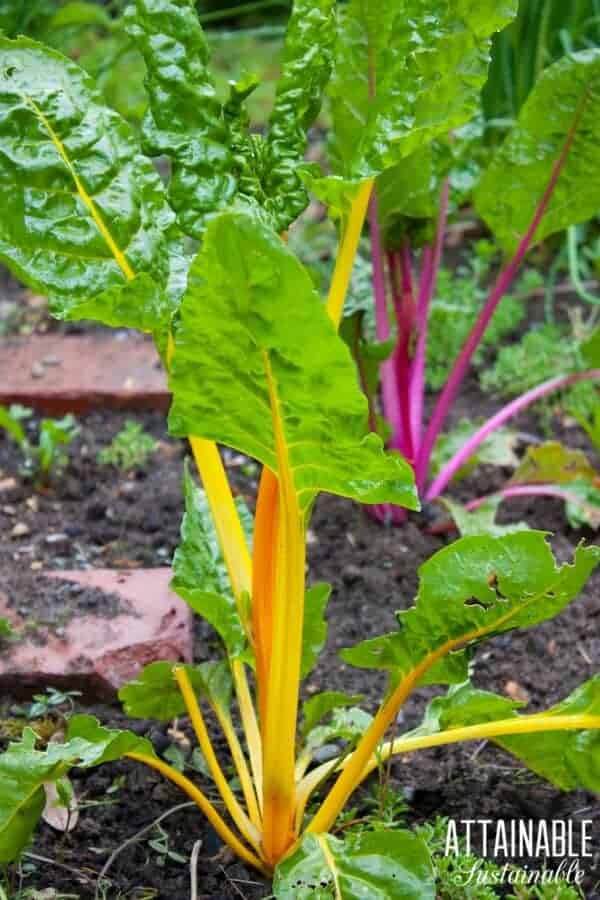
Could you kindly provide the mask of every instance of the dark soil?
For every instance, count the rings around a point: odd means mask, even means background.
[[[162,415],[127,416],[113,413],[88,415],[71,450],[71,460],[65,473],[41,494],[18,478],[19,457],[13,445],[0,436],[0,484],[14,477],[16,485],[0,491],[0,586],[17,609],[34,609],[39,617],[40,568],[153,566],[167,564],[177,543],[182,507],[180,480],[185,446],[166,437]],[[305,687],[308,694],[325,688],[365,694],[368,707],[374,710],[383,685],[381,676],[352,669],[340,662],[338,649],[395,627],[394,611],[409,606],[417,588],[417,567],[455,535],[428,535],[423,517],[412,516],[403,527],[390,531],[372,521],[360,508],[342,499],[322,495],[318,500],[309,535],[310,580],[328,580],[334,585],[328,615],[331,625],[327,649]],[[442,814],[458,819],[593,819],[595,857],[589,864],[585,890],[589,900],[600,898],[600,799],[584,792],[562,793],[523,771],[510,757],[488,746],[458,745],[419,753],[392,764],[392,785],[407,792],[410,823],[422,822]],[[43,823],[23,865],[24,885],[61,890],[83,900],[94,897],[96,876],[117,847],[186,798],[156,775],[132,763],[123,762],[72,775],[76,791],[82,802],[80,821],[73,833],[62,836]],[[600,574],[595,574],[578,600],[553,623],[489,641],[477,654],[475,682],[496,692],[517,691],[529,695],[531,711],[553,704],[600,669]],[[186,808],[161,822],[170,850],[188,859],[195,841],[201,840],[198,868],[200,897],[220,900],[267,897],[270,890],[259,876],[234,860],[196,809]],[[105,898],[188,900],[190,893],[188,864],[166,856],[157,843],[161,833],[156,829],[128,845],[109,868]],[[161,442],[153,460],[141,470],[130,474],[96,463],[97,454],[121,428],[126,418],[136,418]],[[554,532],[553,546],[560,560],[569,558],[581,537],[594,537],[570,530],[560,502],[537,498],[506,503],[501,512],[502,521],[525,519],[531,526]],[[90,710],[110,727],[129,727],[152,738],[160,753],[174,743],[166,728],[147,721],[128,722],[115,704]],[[477,496],[498,487],[507,473],[486,467],[478,469],[458,490],[458,496]],[[244,460],[230,453],[226,460],[235,486],[252,501],[257,475],[247,469]],[[466,388],[455,416],[481,415],[495,404],[480,396],[473,380]],[[418,724],[424,703],[436,691],[428,688],[406,704],[400,726],[403,731]],[[196,656],[199,661],[210,656],[212,637],[206,625],[198,622]],[[47,618],[62,614],[49,611],[64,605],[64,586],[57,582],[46,592]],[[524,416],[515,425],[524,432],[542,437],[536,417]],[[359,816],[368,808],[369,785],[355,799]],[[587,446],[579,430],[568,428],[569,444]],[[27,526],[27,535],[9,536],[18,522]],[[10,715],[11,697],[1,701],[1,716]],[[47,541],[55,534],[67,537]]]

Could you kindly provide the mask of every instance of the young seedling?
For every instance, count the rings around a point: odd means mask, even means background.
[[[132,420],[128,420],[109,445],[98,454],[98,461],[102,464],[115,465],[124,472],[134,469],[141,469],[145,467],[148,461],[156,449],[157,443],[149,434],[144,431],[141,424]]]
[[[268,878],[278,899],[297,897],[299,887],[344,898],[412,896],[434,900],[432,864],[424,842],[404,829],[337,838],[330,831],[355,788],[390,756],[463,740],[490,738],[560,787],[598,789],[599,683],[594,677],[557,706],[537,715],[521,716],[514,701],[475,689],[468,681],[470,653],[485,638],[542,622],[561,612],[579,591],[599,559],[600,549],[580,546],[573,561],[557,567],[544,534],[536,532],[462,539],[425,563],[415,607],[398,615],[400,630],[343,652],[345,663],[389,672],[389,688],[374,717],[335,691],[317,695],[303,706],[298,728],[301,682],[311,670],[325,641],[328,585],[306,585],[306,534],[315,498],[322,490],[372,505],[419,507],[412,471],[401,455],[385,453],[379,436],[368,432],[368,411],[348,348],[337,332],[374,177],[423,144],[466,119],[485,77],[491,35],[515,12],[508,3],[486,2],[438,11],[416,3],[410,29],[405,29],[405,4],[393,3],[375,11],[361,1],[299,0],[293,7],[269,130],[264,136],[249,131],[244,103],[255,82],[236,83],[223,105],[207,69],[207,46],[190,0],[137,0],[127,22],[146,58],[150,104],[142,135],[146,152],[170,157],[172,174],[166,190],[131,130],[104,102],[76,64],[29,40],[0,41],[1,177],[10,187],[0,228],[0,255],[24,279],[49,293],[54,310],[64,318],[84,317],[152,332],[169,370],[173,401],[168,424],[173,435],[188,437],[204,488],[186,470],[182,541],[174,561],[173,588],[218,632],[223,656],[198,666],[155,662],[120,692],[128,714],[170,720],[187,712],[225,813],[189,778],[159,757],[149,741],[127,731],[109,731],[88,715],[70,717],[65,742],[39,750],[31,728],[0,757],[0,863],[17,857],[39,819],[42,784],[63,778],[72,766],[89,767],[124,757],[162,773],[198,805],[225,844]],[[307,202],[306,183],[341,216],[340,248],[326,304],[283,237]],[[325,175],[303,161],[307,130],[317,114],[326,84],[337,123],[346,136],[333,171]],[[263,465],[252,532],[231,492],[216,441]],[[422,729],[385,741],[388,730],[413,690],[429,684],[450,684],[449,694],[430,703]],[[241,790],[234,791],[215,752],[206,717],[208,711],[225,739]],[[339,738],[344,743],[337,758],[315,765],[314,750]],[[183,233],[201,242],[198,254],[188,258]],[[307,817],[307,804],[322,787],[322,803]],[[371,65],[372,79],[355,80]]]
[[[68,464],[68,455],[60,448],[68,447],[79,432],[79,428],[74,417],[70,413],[59,420],[43,418],[40,423],[37,444],[32,442],[22,422],[32,417],[32,410],[16,405],[10,407],[0,406],[0,425],[22,450],[24,461],[20,469],[23,475],[34,480],[37,486],[42,487],[47,486],[53,476],[57,475]]]

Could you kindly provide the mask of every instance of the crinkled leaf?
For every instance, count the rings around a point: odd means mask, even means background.
[[[202,235],[205,216],[225,205],[234,197],[236,185],[227,133],[213,79],[208,70],[209,49],[192,0],[135,0],[135,5],[129,8],[127,27],[144,57],[147,68],[146,86],[149,96],[149,108],[143,123],[143,138],[146,152],[154,156],[165,155],[171,159],[172,171],[169,187],[170,200],[183,230],[194,237]]]
[[[583,451],[569,448],[557,441],[549,441],[543,444],[528,447],[527,451],[521,462],[508,483],[515,484],[523,483],[528,484],[544,483],[567,484],[571,482],[584,480],[593,481],[598,475]]]
[[[50,742],[45,751],[35,750],[37,736],[31,728],[25,728],[20,743],[11,743],[6,751],[0,755],[0,863],[6,863],[15,859],[27,844],[45,806],[44,784],[61,780],[73,765],[88,767],[121,758],[127,752],[137,752],[154,757],[152,745],[148,741],[129,732],[105,729],[92,716],[75,716],[70,720],[67,738],[63,744]]]
[[[274,878],[273,889],[275,900],[324,900],[335,897],[354,900],[435,900],[435,875],[428,849],[424,841],[409,831],[378,831],[351,835],[343,840],[328,835],[305,835],[295,852],[277,866]]]
[[[13,637],[14,631],[10,623],[4,618],[0,618],[0,639],[4,638]]]
[[[600,205],[600,181],[597,174],[600,164],[600,143],[598,139],[598,123],[600,119],[600,50],[591,49],[566,56],[543,71],[521,110],[517,121],[481,179],[475,195],[477,209],[507,251],[513,251],[529,225],[550,178],[553,165],[559,158],[568,138],[572,141],[566,162],[543,218],[535,233],[536,242],[573,224],[585,221],[595,214]]]
[[[145,667],[137,678],[123,686],[119,691],[119,697],[127,715],[138,718],[149,718],[168,721],[186,713],[186,706],[173,674],[174,663],[161,661],[152,663]],[[203,663],[199,665],[177,665],[185,670],[197,696],[208,698],[211,703],[221,708],[225,714],[229,715],[232,688],[230,670],[225,661]]]
[[[323,490],[371,503],[390,501],[413,509],[418,505],[410,466],[397,454],[385,454],[379,437],[367,434],[367,403],[359,388],[351,356],[344,342],[336,334],[309,275],[279,237],[251,214],[231,211],[213,219],[208,226],[202,251],[191,268],[189,288],[181,307],[170,380],[174,397],[169,420],[171,433],[182,436],[192,434],[222,442],[278,470],[271,406],[282,431],[294,483],[301,508],[306,509],[317,491]]]
[[[163,292],[181,290],[179,252],[172,225],[174,219],[158,175],[149,159],[141,155],[136,137],[125,121],[105,104],[89,76],[73,62],[54,51],[24,38],[13,41],[0,40],[0,188],[5,204],[0,226],[0,257],[15,274],[34,289],[49,296],[54,313],[62,318],[94,318],[112,325],[124,325],[147,330],[159,329],[170,314],[171,302]]]
[[[305,736],[327,715],[334,710],[353,706],[358,703],[363,699],[363,695],[349,695],[336,691],[324,691],[312,697],[303,704],[302,709],[302,734]]]
[[[151,155],[167,155],[173,162],[169,188],[170,198],[184,232],[196,238],[202,236],[207,216],[230,204],[235,195],[264,209],[276,230],[285,229],[306,206],[308,198],[299,177],[307,142],[307,131],[319,112],[325,83],[329,79],[334,38],[335,0],[296,0],[288,25],[282,66],[267,138],[251,132],[244,102],[257,85],[252,75],[232,85],[229,101],[222,107],[210,72],[208,46],[192,0],[136,0],[128,15],[127,26],[144,56],[148,72],[146,83],[151,103],[143,125],[145,147]]]
[[[517,433],[512,429],[503,427],[495,430],[478,448],[456,475],[455,479],[465,477],[477,464],[487,464],[501,467],[514,468],[519,464],[519,458],[515,451],[518,441]],[[467,441],[479,428],[483,421],[462,419],[450,432],[444,433],[438,438],[432,455],[431,466],[432,474],[437,474],[454,456],[464,445]]]
[[[185,511],[181,528],[181,541],[174,554],[172,587],[193,609],[213,626],[223,641],[230,656],[239,657],[247,651],[247,639],[238,612],[205,492],[197,486],[192,477],[187,462],[184,468],[184,483]]]
[[[267,155],[263,189],[268,198],[267,207],[279,224],[286,225],[300,214],[307,204],[308,198],[298,174],[298,165],[303,158],[307,147],[307,133],[320,111],[325,86],[330,77],[335,33],[335,20],[336,0],[294,0],[293,9],[287,28],[280,79],[277,84],[274,108],[270,119],[266,151]]]
[[[301,663],[301,678],[305,678],[313,668],[325,643],[327,635],[327,624],[324,615],[331,592],[331,585],[324,583],[319,583],[311,587],[306,591],[303,630],[302,658]]]
[[[340,11],[334,70],[328,90],[333,122],[331,154],[335,176],[350,179],[362,178],[380,173],[443,134],[467,121],[478,108],[479,94],[487,74],[492,34],[507,24],[516,13],[516,3],[511,1],[500,5],[492,0],[475,4],[466,0],[442,0],[433,7],[428,0],[392,0],[385,4],[374,4],[364,0],[352,0]]]
[[[492,496],[484,501],[476,510],[470,511],[463,504],[449,498],[442,498],[440,501],[449,512],[461,536],[484,535],[499,536],[511,532],[528,529],[528,525],[523,521],[500,526],[496,521],[497,511],[502,500],[501,496]]]
[[[463,537],[433,555],[419,570],[420,581],[415,606],[397,614],[400,631],[370,640],[342,652],[342,659],[358,667],[388,669],[395,679],[409,676],[419,667],[422,672],[417,684],[463,682],[468,674],[464,648],[469,648],[484,639],[513,629],[533,626],[554,617],[577,595],[600,559],[600,547],[580,545],[576,550],[573,563],[557,566],[544,532],[520,531],[497,537],[481,536]]]

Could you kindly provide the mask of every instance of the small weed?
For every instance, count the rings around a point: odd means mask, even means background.
[[[143,468],[156,449],[157,443],[151,436],[145,432],[140,424],[132,420],[128,420],[109,446],[98,453],[98,462],[102,464],[111,464],[116,466],[122,471],[126,471]]]
[[[19,470],[24,477],[33,479],[38,486],[46,486],[54,475],[58,474],[68,464],[68,456],[62,448],[68,446],[80,431],[74,417],[70,413],[61,419],[46,418],[41,420],[37,439],[37,443],[30,438],[26,422],[34,415],[31,409],[16,404],[9,407],[0,406],[0,425],[20,448],[23,454],[23,462]]]
[[[33,695],[32,703],[25,707],[12,707],[13,714],[21,715],[31,720],[43,718],[50,715],[52,711],[59,712],[66,719],[74,710],[74,700],[82,694],[78,691],[61,691],[50,687],[46,689],[46,693]]]
[[[158,823],[155,827],[156,837],[150,838],[147,842],[148,846],[155,854],[155,861],[157,865],[164,866],[168,860],[186,865],[188,861],[186,857],[169,848],[169,834]]]

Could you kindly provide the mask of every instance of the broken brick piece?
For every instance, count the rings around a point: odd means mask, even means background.
[[[78,571],[45,571],[44,577],[73,581],[85,587],[94,587],[111,594],[118,594],[123,602],[123,611],[110,617],[84,612],[70,620],[59,635],[49,632],[40,645],[40,634],[14,642],[5,642],[0,651],[0,688],[21,696],[52,686],[81,691],[87,699],[111,700],[120,686],[135,677],[146,664],[155,661],[192,662],[192,615],[188,606],[168,588],[172,570],[166,568],[127,570],[94,569]],[[23,623],[7,605],[6,598],[0,593],[0,617],[8,618],[18,632]]]
[[[165,374],[152,341],[142,336],[125,333],[121,336],[106,335],[102,332],[84,335],[46,334],[20,338],[7,338],[0,341],[0,404],[19,403],[50,415],[62,415],[69,412],[79,414],[95,409],[168,409],[170,401]]]

